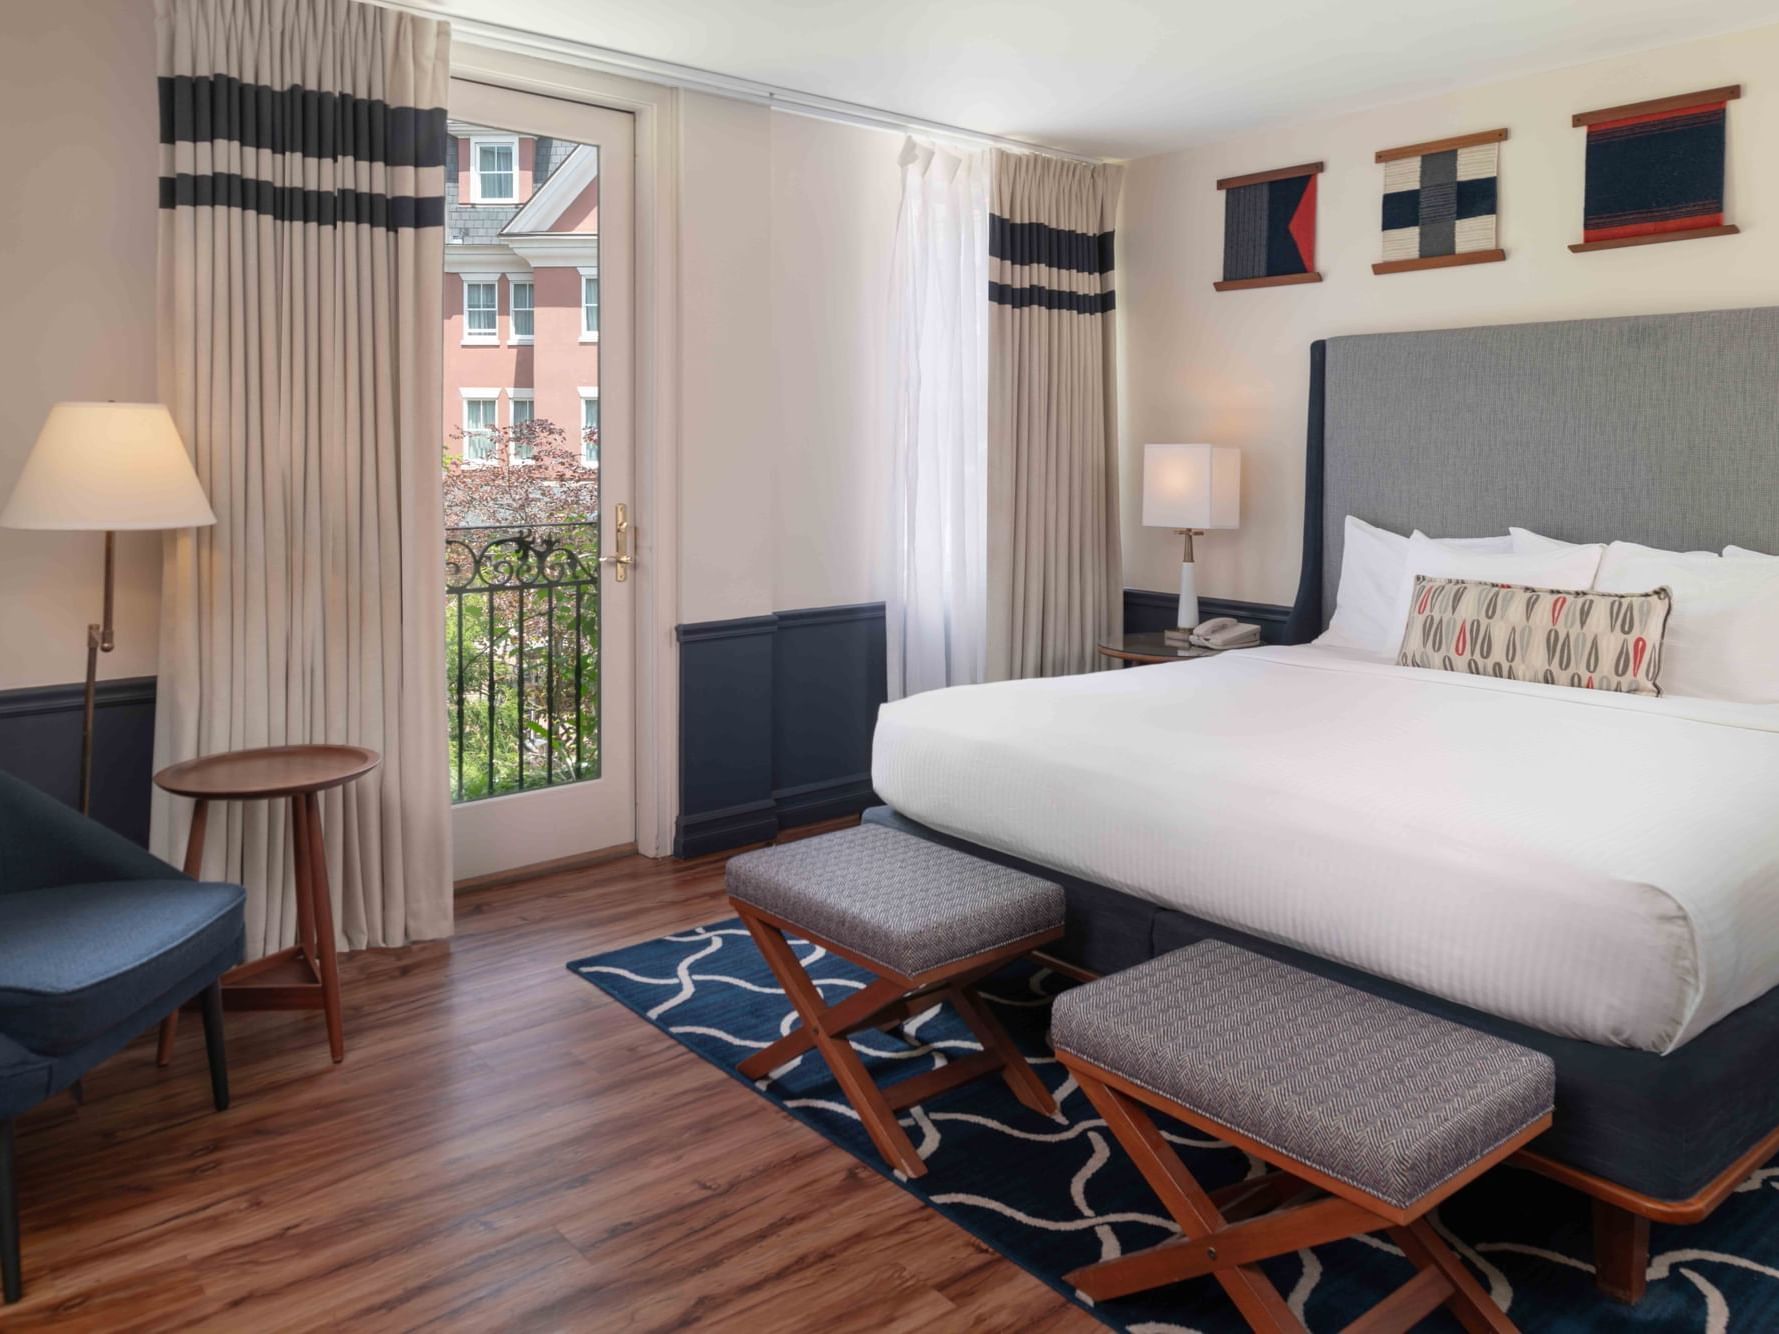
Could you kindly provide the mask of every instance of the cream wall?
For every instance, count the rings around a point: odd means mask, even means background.
[[[153,6],[140,0],[82,0],[78,4],[8,4],[0,50],[0,122],[13,132],[5,205],[0,207],[0,255],[5,259],[4,318],[0,324],[0,497],[7,496],[51,404],[62,399],[153,400],[156,396],[155,289],[158,153]],[[80,680],[84,673],[85,625],[100,614],[102,543],[97,534],[0,531],[0,689]],[[159,588],[159,535],[130,533],[119,537],[117,581],[117,649],[100,660],[103,678],[149,675],[155,671]]]
[[[1144,441],[1206,440],[1244,448],[1243,527],[1198,542],[1200,593],[1271,602],[1293,599],[1300,557],[1308,351],[1313,339],[1344,334],[1779,303],[1779,82],[1779,26],[1446,94],[1436,99],[1261,131],[1171,155],[1138,160],[1127,171],[1119,235],[1125,583],[1165,591],[1177,584],[1178,538],[1140,525],[1140,464]],[[1727,215],[1742,235],[1572,255],[1566,245],[1580,239],[1584,132],[1569,127],[1573,112],[1739,82],[1745,96],[1730,106]],[[1501,157],[1501,243],[1509,255],[1505,263],[1376,277],[1382,169],[1372,159],[1380,148],[1501,126],[1511,129]],[[1219,294],[1223,200],[1213,183],[1222,176],[1323,159],[1318,246],[1319,284]]]
[[[688,93],[681,101],[680,346],[680,621],[691,622],[880,599],[888,461],[880,419],[891,256],[899,191],[897,135],[774,112],[762,106]]]

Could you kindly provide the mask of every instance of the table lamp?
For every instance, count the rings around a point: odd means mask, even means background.
[[[1240,451],[1234,447],[1199,444],[1145,444],[1143,471],[1143,525],[1175,529],[1184,539],[1177,627],[1188,630],[1198,624],[1193,537],[1211,529],[1233,529],[1239,527]]]
[[[92,748],[98,654],[114,648],[113,616],[116,531],[168,529],[211,525],[217,522],[167,407],[157,403],[65,402],[53,406],[0,517],[0,526],[22,529],[104,531],[103,623],[88,625],[80,778],[80,810],[90,814]]]

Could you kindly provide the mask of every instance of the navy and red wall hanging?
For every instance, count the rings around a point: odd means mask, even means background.
[[[1738,228],[1724,219],[1727,104],[1742,95],[1737,85],[1575,114],[1572,125],[1587,128],[1584,239],[1568,248],[1580,252],[1737,233]]]
[[[1217,188],[1225,193],[1225,237],[1223,279],[1214,284],[1217,292],[1321,281],[1315,265],[1317,179],[1325,164],[1318,162],[1218,180]]]

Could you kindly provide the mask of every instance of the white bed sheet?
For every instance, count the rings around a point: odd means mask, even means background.
[[[930,692],[887,705],[879,716],[873,758],[873,786],[894,809],[935,829],[1561,1035],[1665,1053],[1779,983],[1779,707],[1631,697],[1397,667],[1361,654],[1308,647],[1256,649],[1195,662]]]

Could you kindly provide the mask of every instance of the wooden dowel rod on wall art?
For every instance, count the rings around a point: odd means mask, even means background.
[[[1504,128],[1451,137],[1377,151],[1374,162],[1381,163],[1459,149],[1488,143],[1506,141],[1509,136],[1509,130]]]
[[[1611,107],[1593,111],[1577,113],[1572,117],[1572,127],[1581,127],[1638,116],[1656,114],[1697,106],[1711,105],[1739,99],[1742,91],[1740,84]]]
[[[1216,182],[1217,189],[1223,190],[1322,173],[1325,165],[1322,161],[1221,179]]]

